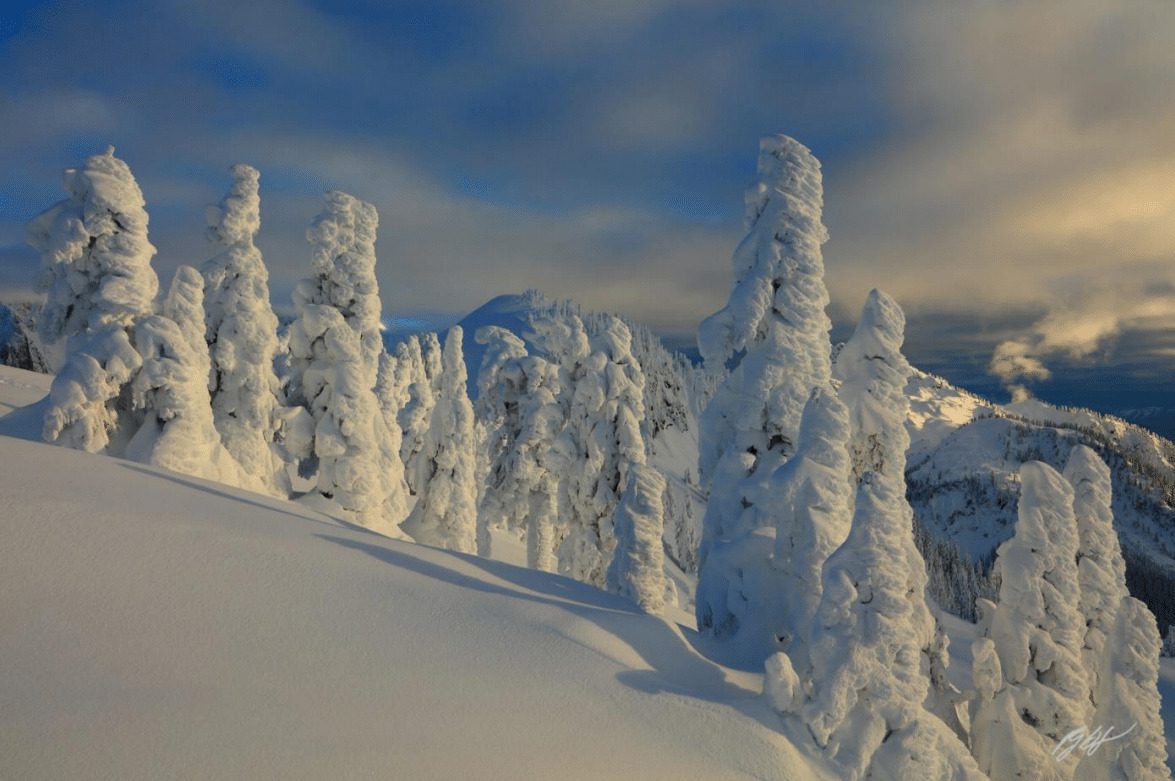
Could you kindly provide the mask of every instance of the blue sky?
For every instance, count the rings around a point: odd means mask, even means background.
[[[23,222],[61,197],[60,171],[113,143],[135,171],[146,196],[160,273],[204,260],[203,207],[221,197],[232,162],[250,162],[262,170],[264,249],[279,306],[310,261],[303,234],[326,189],[344,189],[380,207],[380,277],[385,309],[396,315],[463,313],[495,295],[531,287],[632,316],[680,338],[724,301],[730,282],[729,257],[742,232],[742,192],[752,179],[758,137],[783,131],[807,143],[824,163],[829,244],[824,248],[835,320],[846,325],[873,285],[895,294],[911,316],[910,353],[916,362],[981,382],[995,345],[1010,344],[1012,382],[1029,382],[1046,396],[1085,372],[1128,367],[1133,389],[1158,389],[1175,362],[1175,51],[1175,11],[1165,2],[810,3],[661,0],[422,2],[5,2],[0,25],[0,295],[13,295],[31,284],[36,258],[23,244]]]

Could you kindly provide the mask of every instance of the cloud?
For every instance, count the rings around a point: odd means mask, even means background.
[[[1045,364],[1045,360],[1081,361],[1110,348],[1114,340],[1128,334],[1143,342],[1156,342],[1155,334],[1170,333],[1175,319],[1175,290],[1124,289],[1120,287],[1087,290],[1042,316],[1022,335],[1002,342],[995,348],[988,371],[1002,381],[1015,397],[1027,396],[1026,382],[1049,380],[1053,373]],[[1164,349],[1160,347],[1153,354],[1162,356]]]
[[[1,48],[0,239],[18,241],[21,223],[59,197],[60,170],[112,142],[132,165],[147,196],[161,272],[203,259],[202,206],[221,197],[231,162],[248,161],[262,168],[264,247],[279,301],[307,264],[304,230],[326,189],[341,187],[380,207],[381,282],[388,312],[462,311],[493,295],[536,286],[683,333],[724,303],[730,284],[729,255],[740,238],[742,190],[750,181],[758,136],[785,131],[808,143],[825,161],[828,283],[838,311],[856,312],[869,289],[881,285],[913,314],[948,311],[977,323],[1028,311],[1066,313],[1070,320],[1002,338],[1024,346],[1013,357],[1047,364],[1072,352],[1059,338],[1102,344],[1165,328],[1165,315],[1142,316],[1134,303],[1163,299],[1175,250],[1175,133],[1168,86],[1175,81],[1175,20],[1164,3],[950,4],[895,3],[879,9],[847,4],[665,0],[393,4],[235,3],[196,4],[162,0],[100,9],[72,3],[49,9]],[[988,356],[991,346],[964,342],[962,327],[941,338]],[[1122,279],[1132,280],[1133,290],[1114,292]],[[87,52],[84,64],[61,53]]]

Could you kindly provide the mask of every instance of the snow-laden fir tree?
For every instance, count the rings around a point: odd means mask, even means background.
[[[655,468],[634,463],[629,469],[627,486],[615,513],[614,526],[616,545],[607,573],[607,590],[632,600],[648,613],[659,614],[664,606],[666,586],[662,537],[664,522],[662,499],[665,488],[665,479]]]
[[[614,544],[612,521],[626,485],[628,472],[632,465],[646,463],[646,450],[640,427],[645,411],[643,396],[644,376],[631,351],[631,331],[618,317],[604,316],[597,333],[589,339],[580,318],[573,313],[562,317],[533,322],[537,340],[560,365],[560,404],[565,422],[555,446],[559,469],[561,537],[558,553],[560,571],[580,581],[603,587]]]
[[[1074,781],[1166,781],[1172,777],[1166,761],[1167,755],[1158,688],[1158,666],[1160,639],[1155,618],[1143,602],[1125,595],[1115,611],[1115,622],[1107,637],[1102,667],[1099,671],[1096,698],[1098,704],[1092,722],[1096,729],[1109,730],[1104,737],[1121,736],[1106,742],[1091,754],[1080,753]]]
[[[378,402],[367,382],[369,378],[359,336],[335,307],[304,303],[290,329],[291,351],[304,367],[300,380],[306,406],[315,423],[310,452],[301,455],[313,459],[317,466],[316,492],[365,527],[392,536],[399,536],[398,527],[407,512],[381,444],[386,432]]]
[[[434,397],[439,392],[442,381],[441,377],[443,370],[443,351],[437,332],[428,332],[420,335],[421,357],[424,374],[428,379]]]
[[[327,305],[337,309],[359,337],[361,364],[366,385],[373,389],[376,379],[379,355],[384,351],[381,333],[381,305],[377,278],[375,245],[378,226],[378,214],[374,206],[345,193],[333,191],[325,195],[326,207],[316,218],[307,232],[307,239],[313,247],[312,264],[314,275],[298,284],[294,296],[307,304]]]
[[[832,546],[843,529],[835,515],[849,505],[836,480],[847,480],[855,441],[871,441],[869,467],[861,471],[848,536],[824,562],[811,550],[817,541],[809,537],[791,548],[807,557],[793,576],[795,586],[803,587],[815,567],[823,564],[818,602],[806,649],[803,643],[792,658],[805,665],[797,671],[778,658],[768,668],[767,691],[772,698],[788,692],[775,705],[786,712],[798,713],[819,745],[847,778],[979,778],[978,768],[958,736],[924,706],[930,689],[928,653],[935,637],[933,617],[926,603],[926,570],[913,541],[912,511],[905,497],[905,454],[910,441],[905,425],[910,403],[903,392],[910,369],[901,352],[905,317],[892,299],[876,289],[869,296],[854,334],[838,358],[843,406],[810,404],[804,419],[817,421],[810,441],[820,442],[832,469],[809,470],[824,479],[821,491],[811,481],[785,480],[806,465],[794,459],[779,470],[781,495],[795,495],[795,504],[810,511],[796,514],[808,535],[823,534],[822,549]],[[791,678],[797,675],[805,698],[799,697]],[[808,439],[800,442],[807,456]],[[826,514],[822,517],[811,512],[813,507]]]
[[[150,262],[156,251],[148,239],[148,218],[142,193],[126,162],[113,156],[113,146],[103,154],[89,157],[81,169],[66,169],[63,179],[67,197],[33,219],[26,228],[27,242],[41,254],[42,270],[38,285],[46,292],[46,301],[37,319],[37,337],[53,372],[61,371],[69,353],[75,352],[68,340],[75,335],[85,336],[113,327],[130,328],[135,320],[150,313],[160,284]]]
[[[478,507],[477,554],[486,557],[491,555],[491,531],[519,526],[501,499],[510,494],[505,485],[513,479],[509,469],[509,458],[521,429],[519,401],[523,392],[522,384],[524,378],[519,361],[528,355],[525,343],[509,330],[496,326],[486,326],[476,331],[475,340],[486,347],[477,378],[478,394],[476,413],[486,430],[483,449],[488,462]]]
[[[848,410],[831,387],[815,388],[803,412],[796,453],[773,476],[771,488],[776,500],[784,506],[776,531],[771,581],[744,590],[748,599],[757,602],[747,611],[752,620],[763,621],[762,635],[765,650],[786,650],[795,659],[806,659],[808,636],[822,592],[822,569],[827,558],[847,537],[852,516],[852,490],[850,480],[850,463],[846,446],[850,433]]]
[[[105,154],[89,157],[82,169],[66,169],[64,183],[68,197],[32,220],[27,229],[28,243],[41,253],[42,271],[40,282],[48,297],[37,320],[39,345],[55,374],[43,429],[44,440],[95,453],[113,444],[113,452],[119,451],[129,433],[119,435],[120,417],[128,413],[129,401],[119,396],[142,362],[130,339],[135,322],[151,313],[159,282],[149,262],[156,251],[147,238],[148,219],[142,194],[127,164],[113,156],[113,146]]]
[[[925,594],[912,590],[905,557],[905,539],[910,536],[908,507],[901,478],[867,471],[859,485],[850,536],[826,561],[822,596],[812,634],[807,673],[798,677],[782,652],[771,658],[764,687],[776,709],[796,714],[843,778],[942,779],[983,778],[965,746],[949,728],[923,707],[930,683],[923,669],[917,604]]]
[[[408,491],[416,497],[423,491],[429,468],[423,453],[438,389],[433,383],[439,380],[441,369],[439,363],[434,366],[433,356],[441,357],[435,334],[430,333],[419,336],[414,335],[406,341],[406,356],[404,377],[407,381],[407,400],[397,417],[403,434],[400,449]]]
[[[479,512],[479,548],[488,547],[490,529],[501,528],[525,532],[529,567],[549,571],[556,570],[559,469],[552,445],[561,432],[564,420],[558,397],[560,392],[559,367],[541,356],[528,355],[520,341],[498,326],[479,329],[476,340],[488,346],[479,383],[484,392],[491,389],[497,398],[492,402],[479,397],[479,404],[489,404],[501,414],[499,427],[489,435],[500,449],[491,467]]]
[[[1055,744],[1026,725],[1017,709],[1012,689],[1006,685],[996,645],[990,638],[981,637],[972,642],[972,686],[970,743],[972,752],[981,768],[993,781],[1005,779],[1032,779],[1042,781],[1066,781],[1072,777],[1073,763],[1061,764],[1052,754]]]
[[[142,358],[142,365],[131,382],[132,404],[140,423],[137,431],[126,446],[125,456],[130,459],[163,467],[170,470],[255,490],[262,488],[260,482],[241,467],[222,444],[214,423],[208,388],[210,360],[203,334],[204,316],[203,299],[204,279],[195,268],[180,265],[158,313],[138,320],[134,330],[134,343]]]
[[[378,218],[374,207],[343,193],[333,192],[326,196],[326,207],[306,235],[313,247],[313,276],[298,283],[293,294],[298,315],[288,330],[290,377],[286,396],[290,405],[306,408],[314,423],[312,435],[284,441],[292,456],[301,460],[302,473],[313,474],[317,469],[316,490],[366,526],[395,537],[408,509],[398,456],[389,447],[387,429],[375,390],[381,350],[378,289],[374,272],[375,263],[374,244]]]
[[[1077,561],[1079,546],[1073,488],[1060,473],[1042,462],[1029,462],[1020,467],[1021,491],[1015,535],[999,547],[993,573],[1000,584],[998,605],[981,604],[981,630],[992,640],[1003,684],[978,702],[972,720],[973,747],[982,769],[996,777],[1009,772],[1040,773],[1042,744],[1050,753],[1058,741],[1075,729],[1089,725],[1092,712],[1089,680],[1082,657],[1086,626],[1080,610],[1080,590]],[[1019,715],[1011,725],[1006,720],[1007,712]],[[1024,736],[1028,731],[1044,739],[1040,742]],[[1005,741],[1009,730],[1013,741]]]
[[[742,572],[769,567],[778,502],[761,503],[766,485],[774,471],[794,452],[802,411],[812,389],[829,384],[831,351],[821,248],[828,234],[821,220],[822,186],[819,162],[805,146],[783,135],[761,141],[758,168],[759,183],[747,193],[747,234],[733,254],[735,283],[726,306],[701,324],[698,343],[706,363],[716,371],[741,357],[707,407],[700,423],[699,463],[704,486],[711,490],[703,526],[696,608],[699,631],[740,644],[739,594],[723,575],[734,566],[721,561],[724,548],[738,559]]]
[[[1063,475],[1074,490],[1074,511],[1078,534],[1077,570],[1080,592],[1078,608],[1085,621],[1084,641],[1082,651],[1094,704],[1099,690],[1098,677],[1104,664],[1106,639],[1113,631],[1116,611],[1122,599],[1128,595],[1125,577],[1125,564],[1113,522],[1111,503],[1111,477],[1109,468],[1093,450],[1083,445],[1077,445],[1071,453]]]
[[[454,325],[448,333],[444,344],[440,387],[421,454],[422,464],[427,468],[415,508],[402,528],[418,542],[467,553],[476,551],[477,490],[475,460],[474,412],[467,391],[467,373],[462,350],[463,329]]]
[[[910,404],[906,388],[912,369],[901,351],[904,340],[905,316],[897,302],[881,290],[874,289],[868,294],[859,322],[852,336],[839,350],[832,373],[839,383],[838,392],[849,411],[850,435],[848,441],[848,451],[854,484],[864,473],[871,472],[901,481],[903,494],[909,436],[906,427]],[[912,603],[912,627],[916,632],[924,658],[924,665],[933,672],[927,707],[960,732],[962,728],[955,715],[955,704],[960,695],[949,683],[944,671],[950,657],[943,651],[949,642],[935,620],[926,598],[928,579],[926,564],[914,539],[912,508],[903,499],[909,532],[902,540],[910,591],[917,596]]]
[[[220,252],[201,267],[205,282],[205,334],[211,358],[210,391],[216,429],[229,453],[272,494],[286,496],[290,490],[288,474],[274,442],[281,387],[273,365],[278,351],[278,320],[271,306],[267,270],[255,242],[260,226],[259,172],[250,166],[241,164],[232,166],[233,187],[218,206],[208,208],[208,237]]]

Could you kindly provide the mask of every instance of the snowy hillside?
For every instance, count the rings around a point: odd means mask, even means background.
[[[1016,519],[1020,465],[1029,460],[1040,460],[1061,469],[1075,443],[1091,446],[1110,467],[1112,473],[1114,518],[1128,566],[1127,579],[1132,593],[1145,601],[1158,618],[1161,629],[1175,621],[1175,444],[1127,421],[1086,410],[1059,408],[1034,400],[1003,406],[987,402],[930,375],[916,375],[907,389],[913,400],[909,428],[912,439],[907,477],[908,494],[918,522],[935,537],[952,541],[974,558],[990,560],[998,544],[1012,535]]]
[[[628,602],[564,578],[387,539],[286,503],[127,462],[3,436],[0,493],[4,498],[0,617],[0,778],[326,777],[471,778],[830,778],[788,744],[758,698],[759,676],[735,673],[702,658],[692,647],[688,616],[674,612],[668,622],[641,614]],[[37,376],[6,369],[0,377],[0,401],[9,405],[28,398]]]

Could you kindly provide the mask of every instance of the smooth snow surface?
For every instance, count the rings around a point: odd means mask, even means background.
[[[641,614],[630,602],[558,576],[396,541],[335,521],[300,506],[118,460],[0,435],[0,494],[5,500],[0,523],[0,778],[446,778],[833,779],[817,760],[803,758],[759,699],[760,676],[727,671],[699,656],[689,643],[688,616],[671,608],[669,622]],[[42,380],[36,375],[0,368],[0,400],[12,406],[9,389]],[[20,412],[0,428],[19,429]]]

